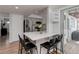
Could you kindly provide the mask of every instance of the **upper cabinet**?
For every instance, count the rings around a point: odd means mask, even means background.
[[[54,10],[50,8],[48,8],[48,23],[47,21],[48,27],[47,28],[49,32],[56,33],[60,33],[60,14],[59,10]]]
[[[60,19],[60,12],[57,10],[53,11],[52,10],[53,16],[52,22],[55,23],[59,23]]]
[[[55,10],[54,12],[53,10],[53,17],[52,21],[53,33],[60,33],[60,14],[59,10]]]

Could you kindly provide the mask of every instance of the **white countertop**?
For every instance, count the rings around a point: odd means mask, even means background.
[[[59,33],[54,33],[42,32],[43,33],[37,32],[26,32],[23,34],[32,40],[35,41],[35,40],[39,40],[50,37],[56,34],[57,34]]]

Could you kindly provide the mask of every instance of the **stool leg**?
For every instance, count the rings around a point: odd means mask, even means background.
[[[36,46],[37,55],[38,53],[37,47]]]
[[[57,44],[56,46],[56,55],[57,53]]]
[[[18,55],[20,51],[20,43],[19,41],[19,44]]]
[[[22,53],[23,47],[21,45],[21,55]]]
[[[56,55],[57,53],[57,46],[56,48]]]
[[[63,40],[61,40],[61,50],[64,55],[63,46]]]
[[[40,46],[40,55],[41,53],[41,44]]]
[[[51,49],[47,49],[47,54],[49,54],[49,50]]]
[[[31,54],[33,54],[33,50],[32,49],[30,50]]]

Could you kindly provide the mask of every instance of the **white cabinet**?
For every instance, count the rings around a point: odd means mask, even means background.
[[[48,17],[47,24],[47,28],[48,32],[56,33],[60,33],[60,11],[58,10],[52,10],[50,7],[48,10]]]
[[[61,17],[59,17],[60,15],[60,14],[58,10],[54,11],[53,12],[53,18],[52,22],[59,22],[59,18]]]
[[[60,33],[60,13],[57,9],[56,11],[53,11],[53,17],[52,21],[53,29],[53,33]]]

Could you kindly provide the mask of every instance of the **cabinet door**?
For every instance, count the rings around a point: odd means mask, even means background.
[[[60,15],[59,11],[54,11],[53,14],[52,24],[53,26],[53,32],[56,33],[60,33],[60,22],[59,24],[60,20],[59,22],[60,18],[60,17],[59,13]]]

